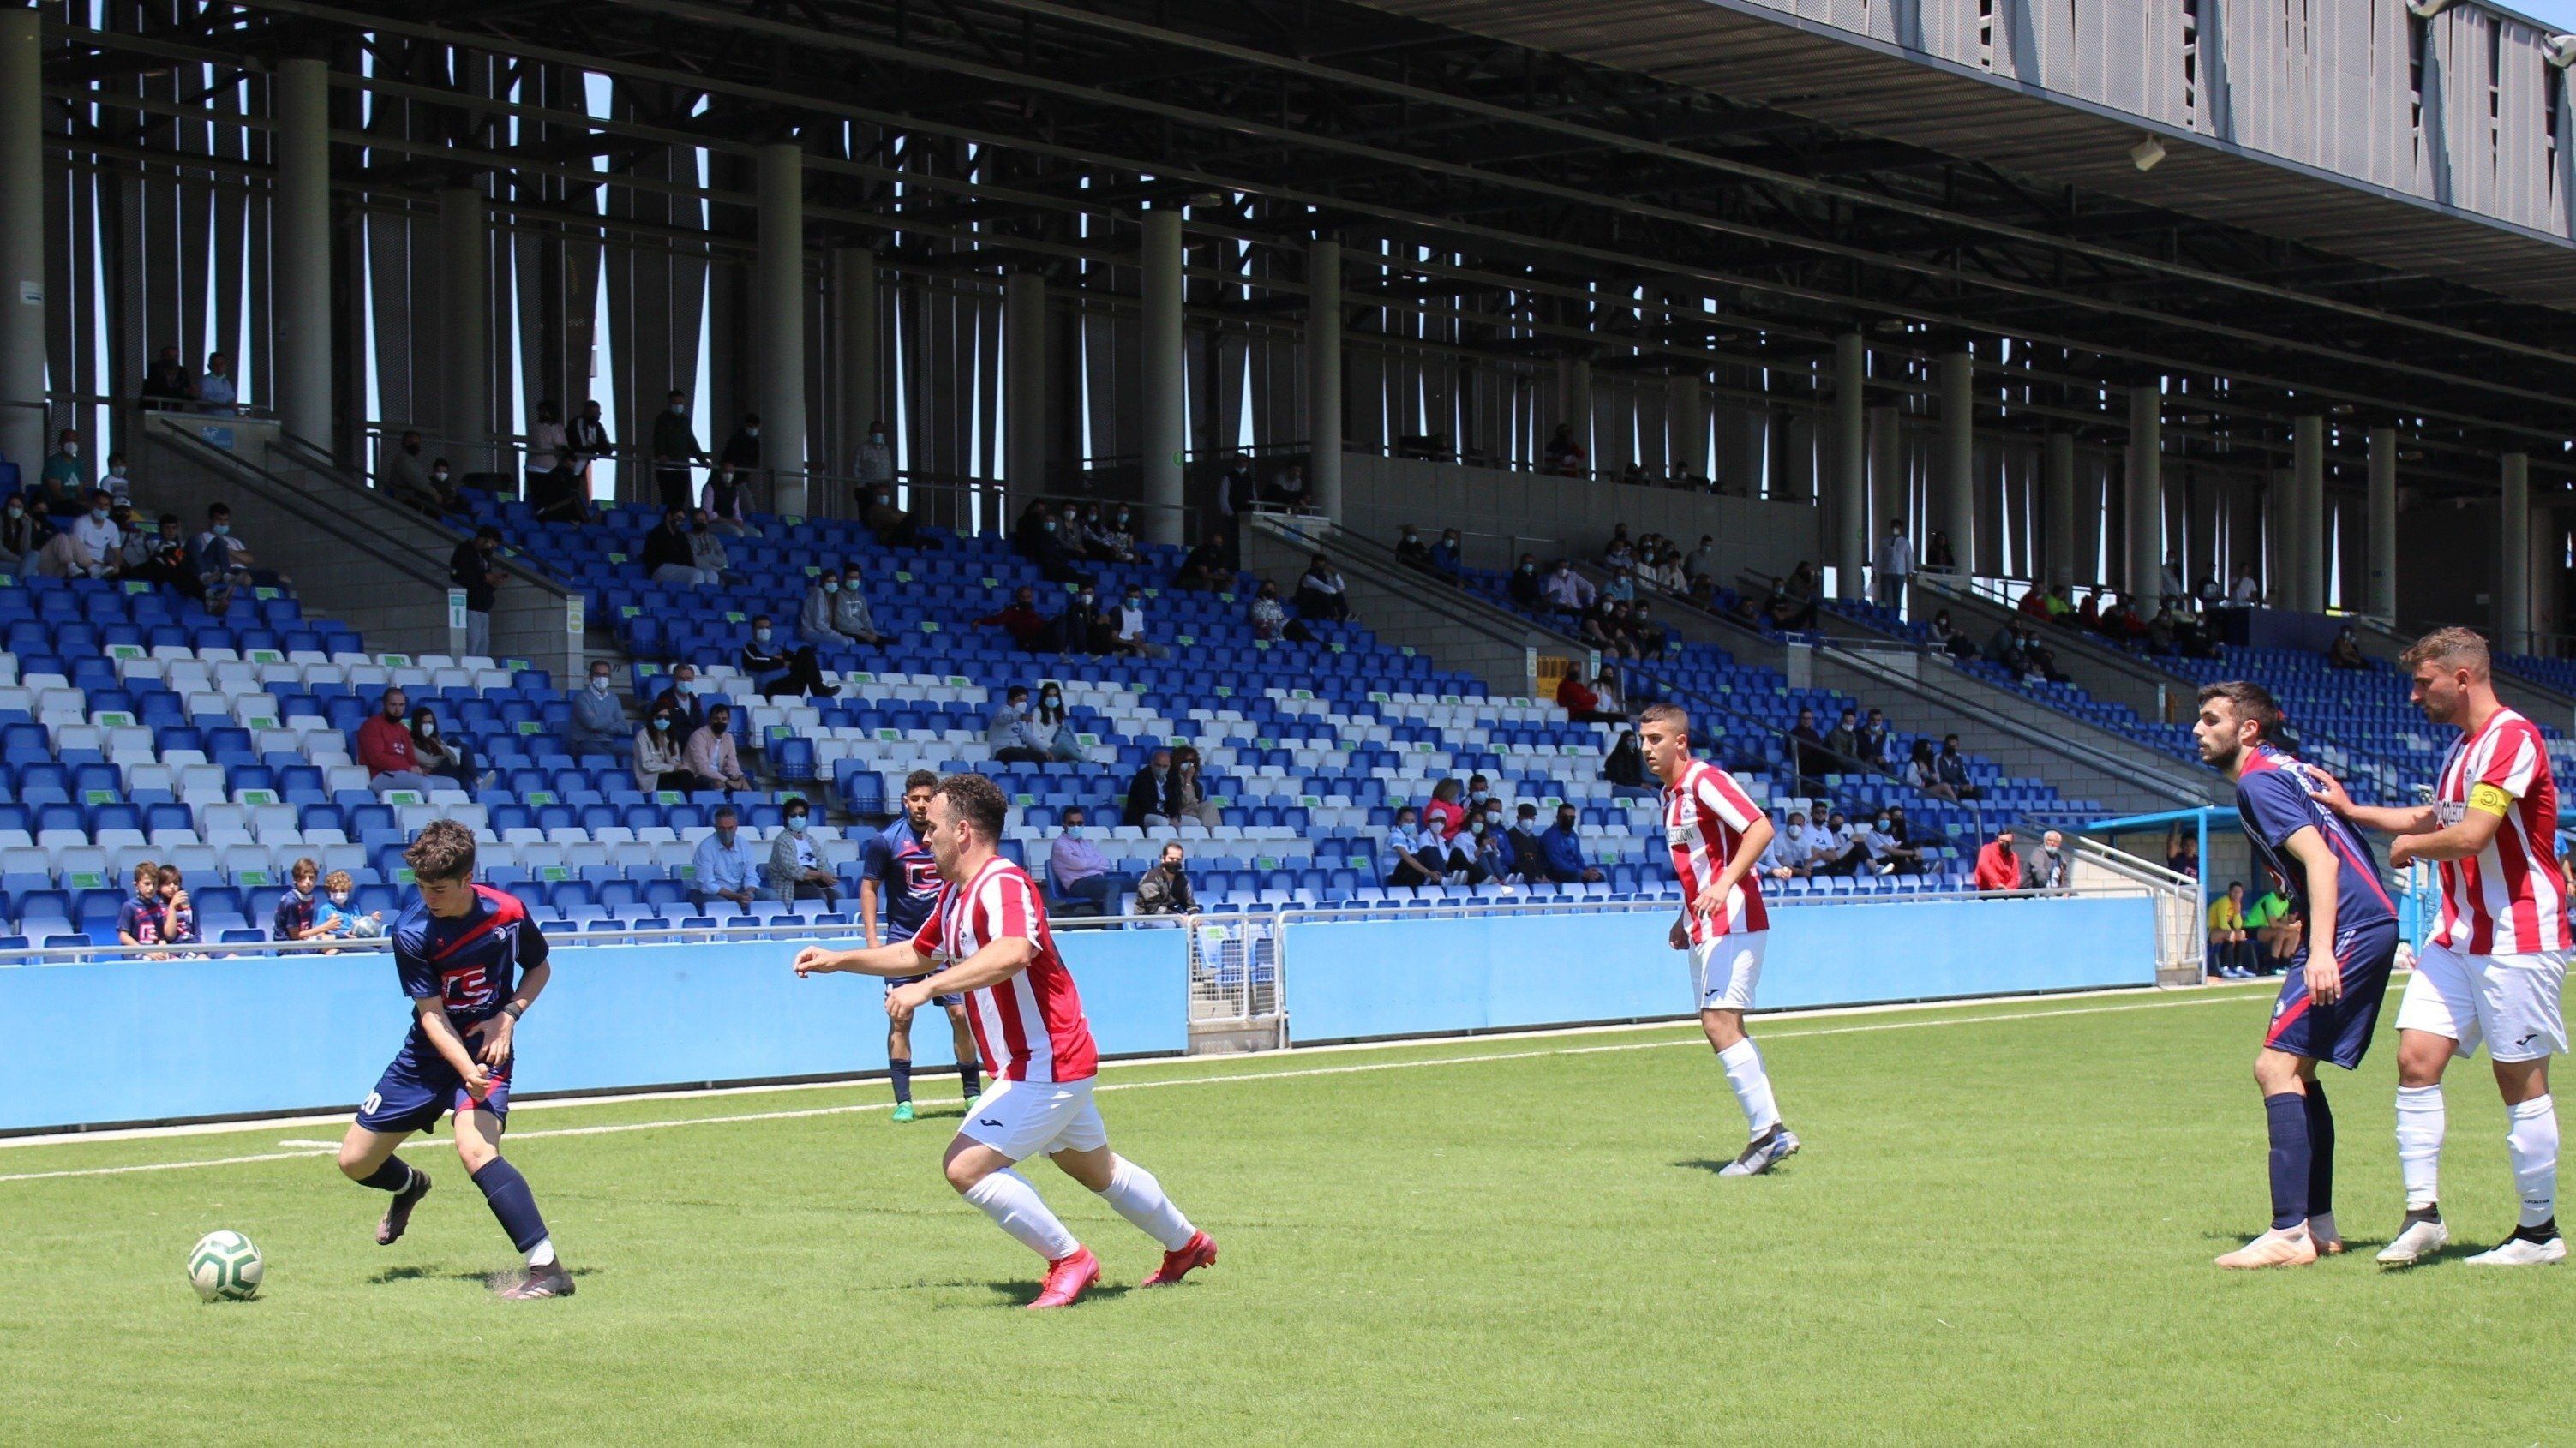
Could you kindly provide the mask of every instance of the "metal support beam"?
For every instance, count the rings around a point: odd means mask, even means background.
[[[2365,608],[2373,616],[2393,622],[2396,618],[2397,490],[2397,430],[2392,427],[2374,427],[2368,433],[2368,584]]]
[[[2132,606],[2149,614],[2159,593],[2159,575],[2164,552],[2161,430],[2162,378],[2152,378],[2129,390],[2129,435],[2124,493],[2126,543],[2123,591]]]
[[[773,510],[785,516],[805,516],[809,509],[805,346],[804,209],[802,150],[794,142],[765,145],[760,153],[756,311],[759,329],[762,462],[771,475]]]
[[[49,450],[46,381],[47,298],[45,289],[46,193],[43,172],[43,121],[41,15],[37,10],[17,6],[0,11],[0,214],[11,218],[0,230],[0,454],[20,467],[22,484],[31,486]]]
[[[2499,654],[2529,653],[2532,611],[2532,509],[2530,497],[2528,456],[2520,452],[2507,452],[2500,458],[2501,500],[2498,538],[2495,622]]]
[[[329,452],[336,448],[333,406],[335,366],[334,351],[328,68],[322,59],[292,58],[281,61],[272,83],[277,107],[276,168],[270,247],[281,263],[273,269],[276,405],[284,430]]]
[[[1307,372],[1307,437],[1310,445],[1309,494],[1312,505],[1336,523],[1343,518],[1343,365],[1342,248],[1339,242],[1319,239],[1309,246],[1307,257],[1308,306],[1305,341]]]
[[[1970,353],[1959,351],[1943,354],[1937,367],[1940,392],[1939,437],[1935,482],[1937,523],[1929,520],[1918,533],[1928,551],[1931,531],[1945,531],[1961,572],[1972,576],[1978,571],[1974,447],[1974,363]]]
[[[1868,442],[1865,398],[1868,354],[1863,336],[1855,330],[1836,337],[1831,458],[1833,486],[1832,530],[1837,571],[1837,596],[1849,600],[1864,599],[1863,575],[1868,559]]]
[[[445,419],[454,466],[459,475],[503,469],[517,471],[515,458],[497,455],[487,446],[493,432],[488,278],[489,232],[484,194],[473,188],[445,188],[439,192],[440,265],[442,270],[443,336],[435,344],[445,357]]]
[[[1142,229],[1142,324],[1140,329],[1141,445],[1145,532],[1151,541],[1174,545],[1184,542],[1184,455],[1187,443],[1182,223],[1177,209],[1157,209],[1144,214]]]

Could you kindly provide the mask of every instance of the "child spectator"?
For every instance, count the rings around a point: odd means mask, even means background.
[[[353,877],[347,871],[335,870],[323,881],[324,895],[316,910],[316,922],[319,934],[336,938],[359,939],[381,938],[385,933],[381,912],[359,913],[349,909],[354,887]]]
[[[166,944],[191,945],[200,943],[193,903],[184,887],[181,873],[175,865],[163,864],[157,870],[162,917],[161,938]]]
[[[316,887],[320,873],[317,862],[308,856],[295,860],[290,872],[291,888],[281,896],[273,915],[272,939],[279,941],[303,941],[319,937],[323,932],[317,920]]]
[[[117,928],[118,944],[129,947],[158,945],[163,942],[162,929],[163,920],[159,899],[159,872],[156,862],[143,861],[134,870],[131,896],[120,908]],[[144,957],[148,959],[163,959],[167,956],[155,953]]]

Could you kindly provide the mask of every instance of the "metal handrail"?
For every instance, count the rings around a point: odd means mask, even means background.
[[[1424,576],[1398,559],[1392,549],[1321,515],[1293,515],[1258,509],[1245,517],[1254,525],[1316,551],[1342,550],[1382,573],[1401,571],[1398,576]],[[1462,588],[1455,590],[1460,607],[1446,607],[1444,593],[1406,594],[1407,602],[1429,608],[1436,599],[1445,603],[1436,610],[1449,619],[1511,646],[1527,648],[1532,633],[1550,640],[1563,650],[1592,658],[1590,645],[1545,625],[1508,615],[1512,627],[1501,626],[1493,616],[1499,610]]]
[[[151,429],[147,437],[173,449],[193,453],[199,462],[213,466],[220,473],[229,473],[237,485],[249,486],[253,479],[287,495],[264,499],[272,505],[296,511],[343,543],[401,575],[444,589],[448,583],[447,573],[415,555],[381,546],[381,535],[348,525],[343,516],[330,510],[298,509],[298,490],[264,466],[236,452],[217,447],[178,428]]]
[[[403,506],[377,489],[365,485],[343,471],[335,459],[305,439],[283,432],[263,443],[264,456],[283,455],[308,474],[349,492],[365,494],[395,506]],[[569,599],[572,591],[566,584],[526,557],[505,549],[499,556],[500,567],[513,577],[544,592]],[[473,535],[455,522],[405,508],[406,517],[426,527],[452,543],[461,544]],[[443,587],[449,581],[442,571],[437,578]]]

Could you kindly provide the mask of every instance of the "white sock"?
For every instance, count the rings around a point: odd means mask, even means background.
[[[1004,1231],[1051,1262],[1072,1254],[1080,1246],[1028,1181],[1014,1171],[1006,1169],[989,1174],[964,1193],[965,1199],[989,1215]]]
[[[1154,1175],[1124,1158],[1117,1157],[1109,1184],[1097,1193],[1125,1219],[1170,1250],[1177,1250],[1187,1245],[1197,1233],[1195,1227],[1172,1205]]]
[[[2433,1206],[2438,1200],[2439,1159],[2446,1127],[2446,1108],[2440,1084],[2421,1087],[2400,1087],[2396,1094],[2396,1144],[2408,1211],[2417,1211]]]
[[[1750,1134],[1757,1137],[1780,1121],[1762,1059],[1753,1041],[1748,1036],[1718,1054],[1718,1059],[1746,1117]]]
[[[550,1235],[527,1252],[527,1265],[532,1268],[539,1268],[555,1264],[557,1259]]]
[[[2520,1226],[2533,1228],[2553,1219],[2560,1132],[2551,1095],[2544,1095],[2509,1107],[2508,1149],[2521,1199]]]

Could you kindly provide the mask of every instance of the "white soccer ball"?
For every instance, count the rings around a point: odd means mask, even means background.
[[[258,1249],[241,1233],[220,1229],[203,1237],[188,1256],[188,1277],[199,1296],[205,1301],[246,1300],[256,1296],[264,1277],[264,1262]]]

